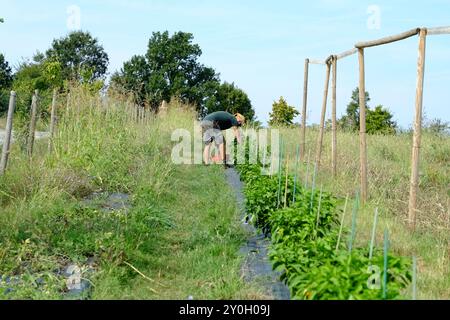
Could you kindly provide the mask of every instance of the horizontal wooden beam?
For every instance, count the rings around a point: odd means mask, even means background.
[[[325,61],[313,59],[310,59],[309,62],[309,64],[314,64],[325,65],[326,63]]]
[[[339,60],[352,55],[357,53],[359,51],[355,48],[352,49],[347,51],[346,51],[337,55],[336,56],[337,60]]]
[[[403,40],[413,36],[418,35],[421,29],[420,28],[416,28],[399,34],[375,40],[363,42],[359,42],[354,46],[359,49],[364,48],[376,46],[394,42],[397,41]]]
[[[446,34],[450,34],[450,26],[446,26],[448,27],[440,27],[427,29],[427,35],[437,35]]]

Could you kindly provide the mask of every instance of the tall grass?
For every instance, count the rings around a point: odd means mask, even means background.
[[[0,177],[0,276],[19,276],[21,280],[8,295],[0,296],[7,299],[61,299],[66,288],[65,279],[57,272],[72,262],[84,266],[89,258],[93,258],[96,272],[88,278],[93,286],[91,297],[95,299],[126,298],[149,299],[183,299],[192,294],[201,298],[244,298],[258,291],[245,285],[239,275],[240,258],[237,253],[244,236],[239,229],[238,216],[232,193],[226,184],[223,173],[216,168],[177,167],[170,160],[172,146],[170,142],[171,133],[176,128],[192,128],[196,115],[193,109],[179,104],[172,104],[167,114],[157,116],[150,113],[145,121],[137,122],[134,118],[135,106],[125,97],[111,95],[107,98],[100,98],[80,88],[71,88],[69,100],[62,96],[58,104],[59,121],[52,154],[47,154],[47,141],[38,141],[32,161],[20,151],[20,146],[14,144],[7,175]],[[122,192],[130,195],[132,207],[129,212],[122,211],[108,212],[97,206],[86,205],[82,200],[95,192]],[[133,269],[157,280],[151,282]],[[199,281],[206,281],[208,285],[199,286]],[[223,203],[232,203],[224,209]]]

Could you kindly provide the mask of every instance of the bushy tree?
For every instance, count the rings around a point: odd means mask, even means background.
[[[199,45],[193,43],[193,37],[192,33],[177,32],[171,36],[166,32],[155,32],[149,40],[148,49],[145,56],[136,56],[124,64],[122,69],[112,77],[112,86],[133,92],[138,103],[143,104],[149,104],[153,109],[157,109],[163,100],[169,101],[174,97],[186,103],[195,104],[200,112],[204,111],[205,102],[214,92],[219,82],[219,77],[213,69],[205,66],[198,61],[202,53]]]
[[[272,113],[270,113],[270,117],[269,126],[288,126],[293,125],[293,121],[296,116],[300,114],[294,107],[288,105],[287,101],[282,97],[280,97],[279,101],[273,103],[272,109]]]
[[[368,92],[365,93],[366,99],[366,131],[370,134],[395,134],[397,129],[397,124],[392,120],[393,116],[389,111],[381,105],[377,106],[374,110],[371,110],[368,104],[371,100]],[[342,118],[338,120],[338,124],[341,129],[358,132],[360,128],[360,116],[359,93],[359,88],[356,88],[352,93],[351,100],[346,109],[346,113]]]
[[[67,36],[60,39],[55,39],[52,44],[51,48],[47,51],[46,56],[49,60],[58,61],[61,65],[63,78],[67,80],[73,80],[86,83],[92,83],[105,77],[109,62],[109,58],[102,45],[100,45],[97,39],[92,37],[92,35],[88,32],[77,31],[71,33]]]
[[[255,111],[253,110],[251,102],[248,96],[244,91],[240,89],[233,83],[229,83],[225,82],[225,83],[218,85],[214,95],[213,95],[207,99],[205,106],[208,113],[219,111],[226,111],[232,113],[232,114],[239,113],[245,116],[248,122],[252,122],[255,117]]]
[[[383,106],[379,105],[373,110],[368,109],[366,117],[366,132],[369,134],[386,134],[384,135],[396,134],[396,130],[397,124],[392,120],[393,116],[387,109],[383,108]]]
[[[12,87],[11,86],[13,80],[12,71],[8,63],[5,59],[4,55],[0,53],[0,116],[6,112],[8,108],[9,94],[8,90]]]

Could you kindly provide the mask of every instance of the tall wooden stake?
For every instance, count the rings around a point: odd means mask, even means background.
[[[410,229],[414,231],[416,227],[417,191],[418,193],[419,179],[419,166],[421,142],[422,118],[423,93],[425,66],[426,42],[427,29],[421,29],[420,33],[419,46],[418,71],[416,93],[416,108],[413,143],[412,160],[412,167],[410,191],[409,206],[409,217],[408,221]]]
[[[53,142],[55,129],[56,123],[56,105],[57,93],[57,89],[54,89],[53,93],[52,106],[51,112],[50,131],[50,135],[48,145],[48,152],[51,153],[53,149]]]
[[[367,166],[367,154],[366,131],[366,106],[365,91],[365,72],[364,53],[364,49],[358,49],[359,63],[359,94],[360,116],[360,167],[361,189],[361,201],[363,205],[366,202],[368,197]]]
[[[300,160],[303,161],[306,148],[306,129],[307,107],[308,88],[309,66],[309,59],[305,59],[304,76],[304,83],[303,100],[302,121],[301,133],[300,154]]]
[[[319,135],[317,144],[316,163],[317,169],[319,169],[321,157],[323,141],[324,130],[325,124],[326,110],[328,97],[328,93],[330,77],[330,72],[331,68],[330,63],[327,63],[326,72],[326,76],[324,92],[322,109],[320,127]]]
[[[31,113],[30,124],[29,128],[28,143],[27,148],[28,156],[32,158],[35,135],[35,133],[37,118],[38,99],[38,95],[39,91],[35,89],[35,92],[32,98]]]
[[[13,119],[14,111],[16,103],[16,94],[13,90],[10,95],[9,106],[7,118],[5,138],[5,140],[3,144],[2,153],[0,163],[0,175],[4,175],[6,169],[10,151],[11,136],[13,124]]]
[[[335,55],[332,60],[333,70],[332,75],[333,73],[332,82],[332,173],[335,178],[337,174],[337,113],[336,109],[337,109],[336,103],[337,97],[336,99],[337,94],[336,90],[337,82],[337,58]]]

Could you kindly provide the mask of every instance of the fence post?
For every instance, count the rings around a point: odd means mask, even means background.
[[[29,127],[28,144],[27,149],[29,158],[30,157],[32,157],[33,152],[33,148],[35,136],[35,131],[37,119],[38,98],[38,90],[35,90],[35,92],[32,98],[31,113],[30,123]]]
[[[56,105],[57,93],[57,89],[54,89],[53,93],[52,104],[51,113],[50,130],[50,134],[48,146],[48,152],[51,153],[53,148],[53,144],[54,134],[56,123]]]
[[[326,70],[326,76],[324,92],[322,109],[320,127],[319,135],[317,144],[316,163],[317,170],[319,169],[321,158],[323,139],[325,122],[328,93],[331,66],[329,61],[327,61]]]
[[[416,218],[417,196],[419,181],[419,169],[420,155],[421,141],[422,119],[423,93],[425,66],[426,42],[427,29],[420,29],[419,47],[418,70],[417,80],[415,120],[412,156],[412,167],[409,204],[409,216],[408,221],[410,229],[414,231],[416,227]]]
[[[336,85],[337,87],[337,60],[338,62],[337,56],[334,56],[332,60],[333,69],[332,86],[332,172],[334,177],[338,176],[337,175],[337,113],[336,108],[337,110],[336,102],[337,90]]]
[[[0,175],[4,174],[6,170],[10,149],[11,138],[13,123],[13,118],[16,101],[16,93],[13,91],[11,91],[9,102],[9,107],[8,111],[6,127],[5,140],[3,144],[2,153],[0,163]]]
[[[306,129],[307,107],[308,88],[309,66],[309,59],[305,59],[304,76],[303,102],[302,119],[301,133],[300,152],[300,161],[303,161],[305,153],[306,147]]]
[[[359,63],[359,94],[360,116],[360,168],[361,190],[361,201],[363,205],[366,202],[368,197],[367,191],[368,187],[367,176],[367,154],[366,131],[366,110],[365,87],[365,72],[364,51],[363,47],[358,49]]]

